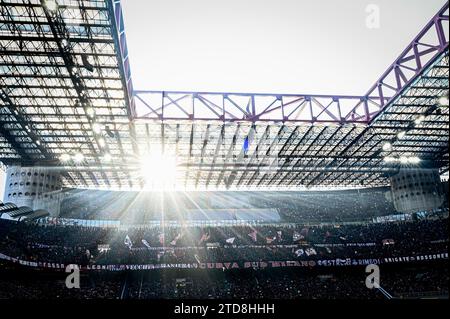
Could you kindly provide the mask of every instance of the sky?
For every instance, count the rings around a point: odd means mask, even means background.
[[[144,90],[268,93],[364,95],[438,10],[444,5],[445,0],[228,0],[122,0],[133,78],[135,89]],[[368,28],[367,19],[374,17],[373,4],[379,13],[379,24],[374,28]],[[0,169],[0,201],[3,197],[4,175]]]
[[[122,0],[133,78],[135,89],[178,91],[200,91],[264,93],[342,94],[364,95],[438,10],[444,5],[445,0],[229,0]],[[375,5],[379,10],[379,28],[368,28],[366,21],[373,11],[365,12],[369,5]]]

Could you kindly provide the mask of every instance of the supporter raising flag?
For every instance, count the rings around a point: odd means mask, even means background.
[[[142,244],[143,244],[148,248],[150,249],[151,247],[147,240],[143,239],[142,240]]]
[[[382,242],[383,246],[388,246],[393,245],[395,244],[395,240],[393,239],[384,239]]]
[[[200,244],[205,243],[210,239],[210,235],[209,232],[207,233],[203,233],[203,234],[200,239],[199,244],[202,245]]]
[[[305,251],[306,255],[309,256],[317,255],[317,253],[315,249],[311,247],[312,248],[307,248]]]
[[[228,239],[227,238],[226,243],[229,244],[233,245],[234,243],[236,238],[234,237]]]
[[[280,241],[282,241],[282,236],[283,232],[281,231],[277,231],[277,237],[278,241],[282,242]]]
[[[184,236],[182,235],[184,234],[180,233],[172,240],[171,244],[172,246],[176,246],[178,241],[179,240]]]
[[[303,249],[299,249],[295,251],[295,255],[298,257],[300,257],[304,255],[305,253]]]
[[[300,232],[296,231],[294,231],[293,237],[293,241],[295,242],[300,241],[304,241],[308,235],[309,233],[309,228],[303,228]]]
[[[166,244],[165,243],[165,237],[164,233],[160,233],[159,236],[159,243],[162,245]]]
[[[257,231],[255,230],[247,235],[255,242],[257,242]]]
[[[301,240],[305,238],[299,233],[300,232],[294,231],[293,236],[293,241],[296,242]]]
[[[277,240],[277,237],[276,236],[274,237],[269,236],[267,237],[266,238],[267,245],[268,243],[269,245],[273,243]]]
[[[125,245],[130,249],[132,249],[133,245],[133,244],[129,236],[130,235],[126,235],[124,242]]]

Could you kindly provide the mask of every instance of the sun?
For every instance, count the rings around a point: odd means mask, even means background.
[[[141,157],[140,162],[140,172],[145,184],[145,188],[152,189],[169,188],[173,187],[176,182],[177,174],[177,170],[178,170],[176,157],[165,154],[157,153],[151,153]]]

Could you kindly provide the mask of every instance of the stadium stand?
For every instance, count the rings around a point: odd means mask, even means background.
[[[121,220],[129,224],[141,224],[151,221],[163,219],[162,211],[164,211],[164,219],[178,221],[196,219],[191,217],[189,213],[197,210],[210,211],[202,219],[221,220],[218,216],[225,211],[216,205],[214,198],[220,198],[227,194],[233,199],[233,193],[213,192],[208,194],[208,199],[202,193],[174,193],[162,199],[160,193],[115,192],[99,191],[87,191],[67,190],[62,201],[61,217],[65,218],[86,219],[114,219]],[[247,209],[276,209],[281,217],[280,222],[335,222],[369,220],[375,217],[390,215],[396,212],[392,203],[387,199],[386,194],[389,190],[388,188],[373,188],[358,190],[306,192],[260,192],[256,193],[248,192],[235,193],[246,201],[236,200],[229,205],[234,207],[227,210],[241,210],[244,215]],[[227,217],[222,220],[230,219]]]
[[[130,300],[175,299],[262,299],[448,299],[449,189],[449,104],[449,2],[436,13],[365,95],[238,93],[134,90],[121,0],[1,0],[0,5],[0,168],[5,175],[4,203],[0,201],[0,299],[43,300],[91,299]],[[79,270],[80,288],[68,289],[67,270]],[[380,285],[368,280],[367,267],[381,270]]]
[[[25,219],[29,221],[34,221],[40,219],[45,218],[49,216],[48,212],[44,210],[40,210],[34,211],[28,207],[18,207],[12,203],[8,203],[4,204],[0,201],[0,218],[9,219],[13,219],[18,220]]]
[[[69,264],[78,263],[85,265],[95,264],[106,265],[133,264],[137,265],[170,263],[175,264],[271,261],[275,260],[284,261],[310,261],[346,259],[375,259],[438,254],[445,253],[448,247],[448,219],[434,218],[418,221],[307,227],[299,225],[285,227],[279,226],[190,228],[134,228],[126,230],[120,230],[112,228],[90,228],[75,226],[41,226],[10,221],[2,221],[0,231],[2,238],[0,252],[7,256],[26,261]],[[108,248],[104,251],[98,248],[106,245]],[[124,243],[126,237],[130,243]]]

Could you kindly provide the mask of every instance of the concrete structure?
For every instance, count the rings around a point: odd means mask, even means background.
[[[402,169],[399,173],[391,178],[391,184],[392,200],[397,211],[405,213],[414,213],[424,211],[429,211],[440,208],[444,202],[444,192],[440,178],[439,171],[431,169]]]
[[[52,217],[58,217],[60,210],[62,183],[61,175],[59,171],[46,168],[11,166],[6,170],[6,180],[4,198],[4,203],[13,203],[20,207],[28,207],[34,210],[45,210],[49,211]]]

